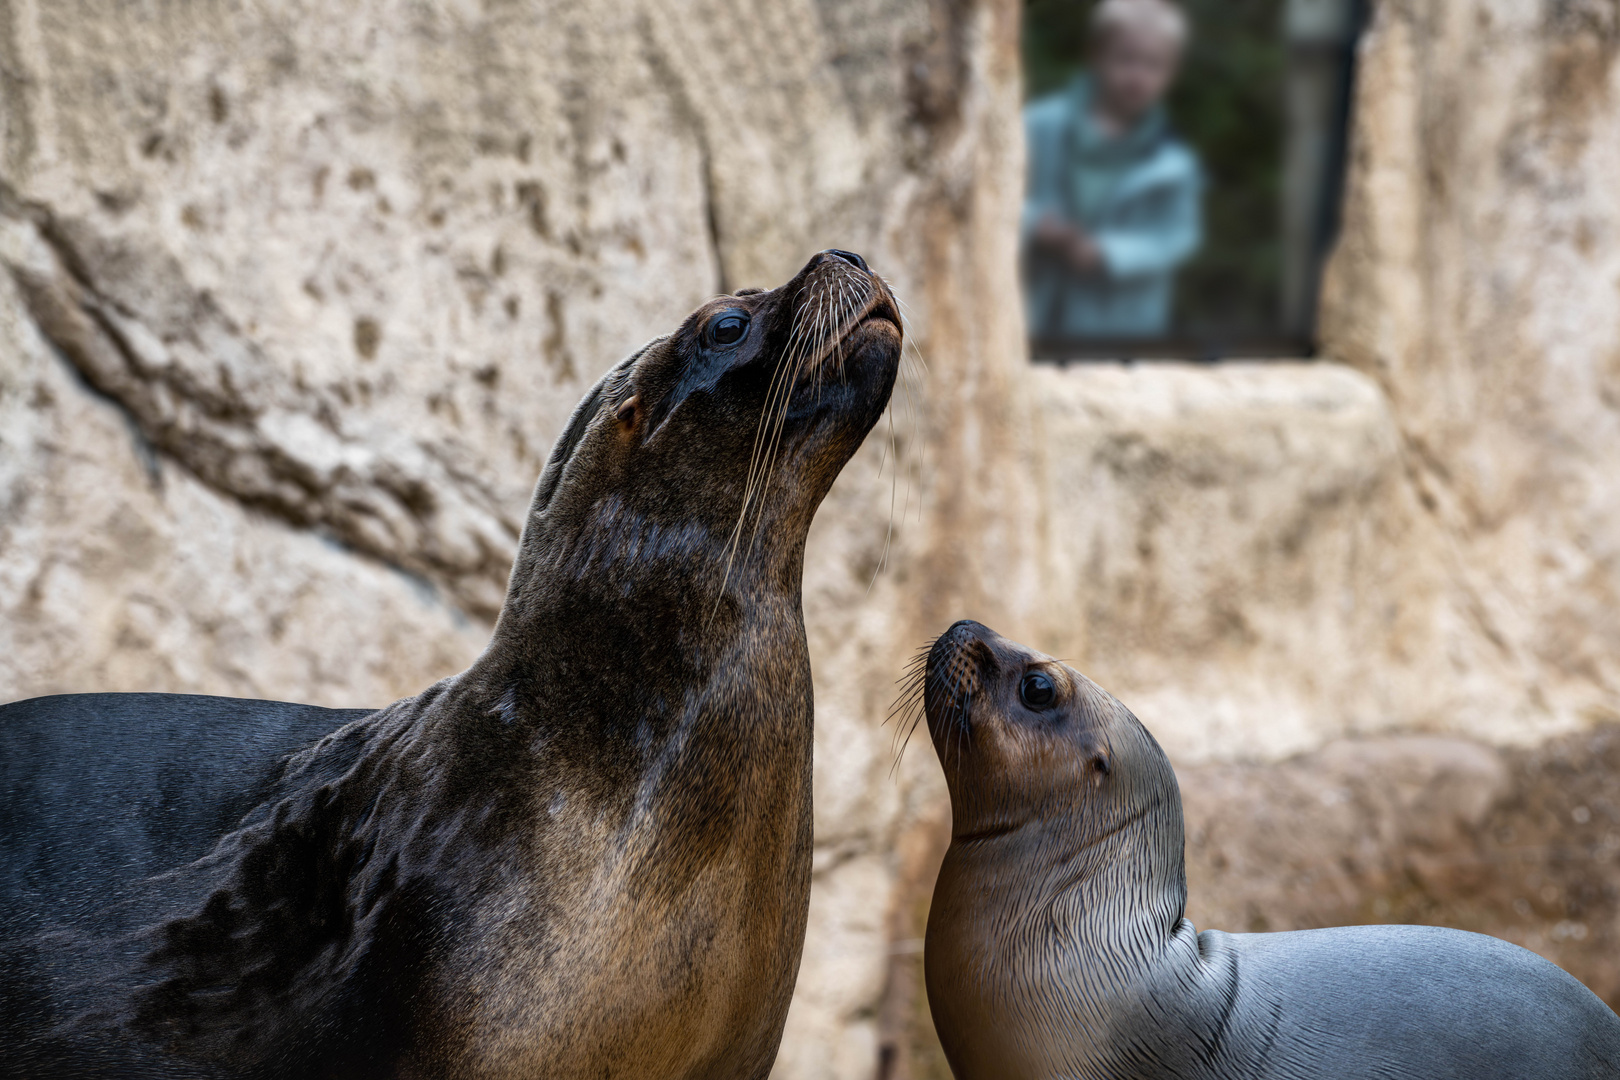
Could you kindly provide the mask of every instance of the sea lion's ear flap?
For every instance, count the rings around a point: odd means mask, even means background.
[[[664,339],[657,338],[642,347],[604,374],[577,406],[564,430],[555,443],[536,486],[530,509],[531,514],[543,511],[554,494],[566,465],[604,401],[626,376],[629,370],[651,347]]]

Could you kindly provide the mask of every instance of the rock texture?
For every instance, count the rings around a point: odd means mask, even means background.
[[[1450,0],[1422,4],[1381,0],[1362,48],[1343,238],[1329,271],[1322,311],[1326,351],[1376,378],[1389,399],[1408,477],[1451,557],[1445,570],[1480,644],[1439,672],[1463,688],[1453,710],[1470,726],[1501,733],[1578,728],[1615,715],[1620,703],[1620,382],[1620,122],[1620,5],[1611,0]]]
[[[10,278],[0,277],[0,553],[0,687],[7,698],[96,689],[179,691],[271,698],[292,697],[329,704],[392,700],[466,664],[483,645],[486,631],[444,604],[429,584],[349,552],[328,538],[292,528],[220,495],[153,447],[120,407],[89,392],[38,334]]]
[[[1450,926],[1501,937],[1539,952],[1574,974],[1612,1005],[1620,1007],[1620,728],[1607,724],[1530,748],[1495,749],[1470,740],[1411,736],[1336,743],[1278,766],[1208,766],[1181,772],[1188,822],[1189,917],[1197,924],[1243,932],[1395,921]]]
[[[1040,404],[1047,483],[1043,525],[1050,608],[1038,647],[1073,662],[1129,703],[1179,761],[1283,758],[1342,734],[1430,720],[1432,690],[1416,687],[1410,664],[1429,650],[1445,615],[1434,573],[1435,547],[1403,478],[1398,434],[1385,397],[1371,380],[1338,364],[1271,363],[1107,365],[1033,369],[1030,386]]]
[[[886,717],[896,671],[929,628],[965,608],[1016,625],[1036,565],[1024,521],[1035,499],[1013,254],[1019,191],[1017,5],[1007,0],[579,2],[276,4],[0,0],[0,693],[8,699],[61,690],[187,689],[351,705],[383,703],[457,669],[477,651],[499,602],[523,510],[549,444],[584,389],[606,368],[717,290],[783,281],[815,250],[832,245],[863,252],[906,301],[914,350],[895,413],[834,489],[810,542],[804,599],[817,685],[817,871],[810,938],[779,1071],[790,1077],[865,1076],[876,1061],[898,831],[938,808],[929,761],[913,754],[897,772]]]

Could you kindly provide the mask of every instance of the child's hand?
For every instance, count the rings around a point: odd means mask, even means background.
[[[1037,245],[1051,250],[1065,259],[1072,268],[1082,273],[1095,273],[1103,268],[1102,252],[1095,241],[1083,228],[1070,224],[1054,214],[1048,213],[1037,221],[1032,230],[1031,239]]]
[[[1032,240],[1038,245],[1060,252],[1066,251],[1073,240],[1075,230],[1066,222],[1055,214],[1048,212],[1037,221],[1032,231]]]
[[[1082,227],[1069,227],[1070,236],[1065,252],[1072,267],[1078,271],[1089,274],[1101,271],[1104,267],[1103,254],[1098,244]]]

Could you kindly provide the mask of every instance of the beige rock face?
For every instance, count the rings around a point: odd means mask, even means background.
[[[1531,748],[1492,748],[1470,740],[1413,736],[1336,743],[1278,766],[1213,765],[1180,772],[1188,822],[1189,917],[1198,925],[1261,931],[1368,923],[1424,923],[1490,934],[1538,951],[1575,975],[1613,1006],[1620,1005],[1620,970],[1615,948],[1620,923],[1620,728],[1606,723],[1593,729],[1552,739]]]
[[[1433,695],[1412,695],[1412,653],[1429,648],[1439,627],[1432,567],[1413,562],[1436,554],[1403,481],[1398,437],[1385,397],[1371,380],[1337,364],[1233,363],[1214,366],[1169,364],[1034,369],[1030,386],[1039,403],[1048,478],[1043,518],[1049,609],[1038,647],[1079,666],[1130,704],[1178,761],[1283,758],[1346,732],[1422,722]]]
[[[966,609],[1015,625],[1033,574],[1028,412],[1015,387],[1023,362],[1013,257],[1021,175],[1015,3],[912,0],[709,2],[239,4],[0,0],[0,506],[0,697],[87,690],[196,690],[357,706],[388,701],[461,667],[480,647],[501,597],[522,514],[548,446],[580,395],[602,371],[716,291],[785,281],[812,252],[831,245],[863,252],[905,300],[914,350],[896,410],[832,492],[808,545],[804,600],[817,686],[817,865],[810,940],[780,1068],[784,1077],[863,1076],[875,1067],[898,831],[937,812],[938,786],[926,757],[912,753],[896,772],[886,716],[901,663],[931,628]]]
[[[338,707],[394,699],[466,664],[482,646],[486,631],[444,604],[426,584],[224,498],[152,448],[117,406],[90,395],[48,347],[26,316],[11,280],[0,277],[0,574],[0,683],[7,698],[86,690],[179,691],[304,700]]]
[[[1342,242],[1330,269],[1323,311],[1327,351],[1375,377],[1389,398],[1410,480],[1451,554],[1451,585],[1485,645],[1462,665],[1464,677],[1491,667],[1497,678],[1474,678],[1457,710],[1482,729],[1507,716],[1520,731],[1577,727],[1614,714],[1620,687],[1620,350],[1620,122],[1620,7],[1606,0],[1540,4],[1459,0],[1413,5],[1385,0],[1362,47],[1356,123]]]

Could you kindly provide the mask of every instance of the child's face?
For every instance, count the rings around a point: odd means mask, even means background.
[[[1093,64],[1094,73],[1104,108],[1116,118],[1133,122],[1159,101],[1169,89],[1179,67],[1180,47],[1171,37],[1146,28],[1122,26],[1114,29],[1100,46]]]

